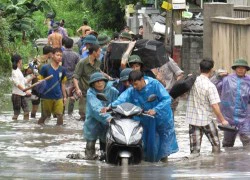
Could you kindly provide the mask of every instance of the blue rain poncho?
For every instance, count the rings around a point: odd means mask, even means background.
[[[97,91],[93,88],[89,88],[87,92],[86,109],[86,117],[85,122],[83,128],[83,133],[86,140],[90,140],[91,141],[99,139],[103,142],[105,142],[106,134],[107,129],[108,125],[107,119],[111,118],[111,115],[108,113],[102,114],[104,113],[100,113],[102,108],[107,106],[108,104],[117,99],[119,92],[115,88],[110,86],[106,86],[103,92],[106,96],[109,102],[105,102],[100,100],[96,98]]]
[[[145,161],[156,162],[160,160],[160,159],[178,151],[178,147],[174,128],[174,124],[172,111],[170,106],[171,104],[171,99],[168,93],[159,81],[149,77],[144,77],[146,85],[143,89],[139,91],[131,87],[129,88],[120,95],[116,101],[112,103],[112,106],[115,106],[125,102],[129,102],[144,109],[144,111],[151,109],[155,110],[156,112],[155,118],[144,116],[139,116],[135,117],[135,120],[140,120],[143,126],[143,135],[144,153]],[[147,102],[147,98],[152,94],[157,94],[157,99],[152,102]]]
[[[238,126],[240,132],[250,133],[250,76],[246,75],[245,77],[239,77],[235,74],[231,74],[216,82],[213,83],[215,83],[221,98],[221,105],[220,103],[222,113],[225,118],[229,123],[229,124]]]

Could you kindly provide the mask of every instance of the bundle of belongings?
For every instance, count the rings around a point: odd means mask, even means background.
[[[131,53],[131,55],[139,55],[142,60],[145,68],[150,69],[151,69],[162,66],[163,65],[168,61],[169,61],[165,47],[164,43],[154,40],[140,39],[142,40],[137,40],[133,49]],[[115,78],[119,78],[120,73],[121,69],[120,69],[122,57],[126,50],[127,50],[129,41],[121,42],[117,41],[112,41],[107,49],[107,53],[106,56],[104,60],[104,67],[103,71],[110,75],[111,77]]]

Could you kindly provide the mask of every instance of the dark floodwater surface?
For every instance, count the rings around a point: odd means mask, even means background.
[[[0,179],[212,179],[210,178],[218,179],[222,178],[227,179],[250,179],[250,155],[249,151],[243,149],[238,137],[234,148],[222,149],[222,153],[218,155],[211,154],[211,146],[206,137],[203,137],[201,156],[190,160],[184,157],[189,155],[188,125],[185,123],[184,116],[185,102],[183,101],[179,106],[175,118],[176,130],[180,152],[170,155],[168,164],[160,163],[151,163],[143,162],[139,165],[124,167],[109,165],[103,162],[97,161],[75,160],[66,158],[67,154],[80,153],[84,155],[85,142],[82,136],[82,130],[83,122],[72,119],[66,116],[64,120],[64,126],[60,127],[55,126],[57,120],[52,118],[46,122],[46,126],[41,126],[37,125],[37,119],[32,119],[28,121],[23,121],[21,116],[17,122],[11,121],[12,113],[10,103],[6,103],[6,106],[2,109],[0,117]],[[221,140],[223,136],[220,131]]]

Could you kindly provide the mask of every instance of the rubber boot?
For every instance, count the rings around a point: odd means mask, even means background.
[[[24,120],[29,120],[29,112],[24,112],[23,119]]]
[[[161,158],[161,160],[160,161],[164,163],[168,163],[168,156]]]
[[[221,152],[220,150],[220,146],[213,146],[212,148],[212,152],[217,154]]]
[[[100,149],[101,151],[105,152],[106,150],[106,143],[105,143],[100,140],[99,139]]]
[[[36,112],[38,111],[38,107],[40,106],[36,105],[32,105],[31,118],[36,118]]]
[[[87,141],[85,153],[85,159],[88,160],[95,160],[97,157],[95,153],[95,145],[96,141]]]
[[[19,115],[14,115],[12,118],[12,120],[17,120]]]
[[[57,119],[57,124],[55,125],[63,125],[63,115],[56,115]]]

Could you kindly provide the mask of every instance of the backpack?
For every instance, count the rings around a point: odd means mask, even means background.
[[[37,95],[39,97],[43,96],[41,95],[46,95],[48,93],[59,83],[61,83],[62,79],[66,76],[66,74],[62,74],[61,78],[55,83],[50,87],[47,89],[46,90],[47,84],[47,80],[43,80],[34,87],[33,90],[35,91],[35,95]],[[47,65],[46,66],[46,73],[45,78],[49,76],[48,75],[49,68],[51,65],[49,64]],[[62,71],[64,69],[60,66],[59,65],[60,71],[61,73]]]
[[[169,92],[170,96],[174,99],[175,99],[180,96],[189,91],[192,87],[196,79],[196,75],[192,75],[194,74],[186,76],[185,77],[177,81],[173,86]]]

